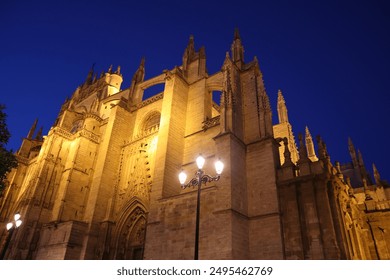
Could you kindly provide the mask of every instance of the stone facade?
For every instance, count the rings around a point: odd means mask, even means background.
[[[8,186],[0,199],[0,227],[2,255],[4,259],[192,259],[194,252],[196,199],[197,188],[182,189],[178,181],[178,174],[182,168],[191,174],[197,170],[195,159],[200,151],[206,159],[205,172],[214,176],[213,162],[220,158],[226,166],[220,180],[205,184],[201,188],[199,259],[390,259],[389,189],[374,166],[375,183],[371,181],[362,160],[349,145],[353,162],[349,165],[332,164],[323,141],[318,137],[318,159],[310,132],[306,129],[305,138],[299,134],[299,148],[295,142],[292,127],[288,120],[286,101],[279,91],[278,106],[279,123],[273,126],[271,107],[257,59],[245,63],[241,38],[236,30],[230,52],[226,56],[220,72],[207,74],[205,48],[196,51],[192,35],[184,52],[182,65],[145,81],[145,67],[143,59],[128,89],[121,90],[122,77],[119,66],[115,72],[112,68],[98,77],[91,69],[86,80],[62,106],[57,119],[46,137],[40,131],[34,139],[36,121],[16,154],[20,165],[8,175]],[[7,233],[5,225],[16,212],[20,212],[23,222],[22,226]],[[164,84],[164,91],[148,99],[143,98],[145,89],[158,84]],[[221,91],[220,104],[213,102],[212,93]]]

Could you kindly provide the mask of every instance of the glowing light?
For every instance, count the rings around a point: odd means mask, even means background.
[[[187,178],[187,176],[185,172],[183,171],[181,172],[180,172],[179,176],[179,180],[182,186],[183,185],[184,185]]]
[[[18,220],[15,222],[16,228],[17,228],[22,224],[22,220]]]
[[[196,163],[199,169],[202,169],[204,165],[205,161],[204,157],[201,156],[203,155],[199,155],[196,160]]]
[[[16,221],[20,219],[21,215],[18,213],[17,212],[14,216],[14,220]]]
[[[218,175],[221,175],[222,171],[223,171],[224,165],[222,161],[221,160],[217,160],[219,161],[215,162],[215,166],[216,172]]]
[[[9,224],[8,222],[6,226],[7,230],[9,230],[13,227],[13,223],[11,221]]]

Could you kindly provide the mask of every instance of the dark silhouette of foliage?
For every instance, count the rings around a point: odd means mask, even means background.
[[[0,104],[0,197],[2,192],[6,186],[6,181],[5,183],[7,173],[11,171],[11,169],[17,167],[17,161],[15,156],[11,150],[8,151],[5,146],[11,136],[6,124],[6,119],[7,115],[4,111],[6,107],[2,104]]]

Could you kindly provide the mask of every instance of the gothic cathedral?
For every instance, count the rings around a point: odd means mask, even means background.
[[[271,107],[257,59],[246,63],[241,38],[236,29],[230,53],[226,53],[220,72],[211,74],[207,73],[205,48],[195,49],[192,35],[182,57],[182,65],[145,81],[145,64],[142,60],[127,89],[121,90],[122,77],[120,67],[97,75],[91,69],[85,81],[62,106],[57,118],[45,137],[40,129],[36,134],[36,121],[17,152],[18,167],[8,174],[7,186],[0,198],[0,251],[3,259],[190,259],[194,257],[195,224],[197,208],[197,186],[182,189],[177,175],[183,170],[192,175],[198,170],[194,159],[201,153],[205,159],[204,172],[215,176],[213,164],[218,158],[226,165],[220,179],[203,184],[200,191],[199,259],[390,259],[390,188],[373,165],[373,180],[365,167],[362,155],[349,139],[349,146],[352,162],[347,164],[331,163],[324,140],[319,137],[313,140],[308,128],[296,138],[288,118],[286,102],[282,92],[278,92],[277,110],[279,122],[273,126]],[[144,99],[144,90],[159,84],[164,84],[163,92]],[[6,225],[17,212],[23,223],[17,228],[6,229]],[[220,93],[220,104],[213,102],[213,93]]]

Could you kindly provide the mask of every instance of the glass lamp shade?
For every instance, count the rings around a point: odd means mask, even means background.
[[[201,155],[199,155],[196,160],[196,162],[198,169],[202,169],[204,165],[205,161],[205,158]]]
[[[9,230],[13,227],[13,223],[11,222],[9,223],[7,223],[6,228],[8,230]]]
[[[17,212],[14,216],[14,220],[16,221],[20,219],[21,215],[18,213]]]
[[[22,223],[22,221],[21,220],[17,220],[15,223],[17,229]]]
[[[187,176],[185,172],[183,171],[181,172],[180,172],[179,176],[179,180],[181,185],[184,185],[187,178]]]
[[[218,175],[222,175],[221,174],[223,171],[224,165],[222,161],[221,160],[217,160],[219,161],[215,162],[215,166],[216,172]]]

